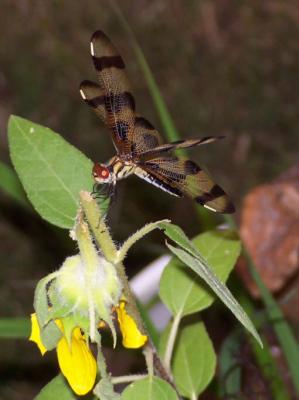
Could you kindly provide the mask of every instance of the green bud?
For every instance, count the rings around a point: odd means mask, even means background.
[[[68,309],[70,312],[88,317],[91,305],[95,309],[98,319],[106,320],[108,315],[110,315],[112,307],[118,304],[121,293],[121,285],[116,273],[115,267],[101,256],[97,255],[95,264],[90,269],[83,261],[80,255],[76,255],[66,259],[61,268],[55,283],[56,300],[62,305],[64,310]]]

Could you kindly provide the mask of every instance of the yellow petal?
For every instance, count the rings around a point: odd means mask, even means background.
[[[62,321],[59,319],[55,319],[55,322],[57,326],[58,326],[62,333],[64,333],[64,327]]]
[[[62,372],[68,381],[74,392],[79,395],[84,395],[90,391],[93,387],[95,382],[97,370],[96,362],[86,342],[83,337],[79,328],[78,327],[73,330],[71,345],[71,349],[64,335],[60,340],[57,346],[57,352],[59,365]]]
[[[124,347],[129,348],[138,348],[143,346],[147,340],[147,336],[142,334],[138,329],[136,324],[133,318],[129,315],[127,313],[125,309],[125,302],[121,300],[119,307],[116,309],[121,332],[123,337],[122,343]]]
[[[36,313],[32,313],[34,314],[31,314],[31,333],[29,339],[31,341],[35,342],[39,349],[42,355],[44,355],[45,354],[47,350],[45,346],[43,345],[40,334],[40,330],[36,315]]]

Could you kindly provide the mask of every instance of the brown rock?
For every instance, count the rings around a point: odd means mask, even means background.
[[[279,291],[294,274],[298,270],[299,262],[299,166],[296,166],[280,177],[276,181],[271,184],[261,185],[255,188],[245,197],[241,214],[241,224],[240,233],[243,241],[256,266],[261,277],[269,289],[274,292]],[[253,295],[258,295],[258,290],[246,270],[246,266],[242,260],[238,269],[241,276]]]

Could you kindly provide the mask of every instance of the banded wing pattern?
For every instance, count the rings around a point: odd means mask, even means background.
[[[96,31],[92,36],[90,46],[92,60],[98,76],[99,84],[86,80],[81,83],[80,92],[83,99],[89,105],[111,130],[114,144],[118,154],[105,164],[95,163],[93,170],[93,175],[97,183],[115,185],[117,180],[124,178],[133,173],[165,191],[173,195],[180,197],[187,195],[206,208],[223,213],[234,213],[234,208],[225,192],[193,161],[166,154],[177,149],[188,148],[213,142],[224,137],[214,137],[210,136],[199,139],[182,140],[166,144],[162,144],[161,138],[158,132],[148,120],[135,112],[135,101],[130,89],[126,74],[124,61],[108,37],[101,31]]]
[[[98,84],[88,80],[84,80],[80,85],[80,93],[85,102],[91,107],[93,108],[97,115],[101,118],[104,123],[108,125],[108,112],[106,111],[105,100],[105,92]]]
[[[208,174],[201,169],[196,163],[190,160],[177,157],[162,157],[149,160],[140,165],[142,171],[137,171],[138,176],[148,181],[166,191],[176,196],[180,197],[186,195],[192,198],[198,203],[211,210],[223,213],[233,213],[235,210],[227,195],[219,185],[215,184]]]
[[[161,145],[161,139],[159,134],[155,129],[150,122],[141,116],[135,114],[135,100],[131,93],[129,83],[125,71],[125,65],[122,58],[115,47],[107,36],[101,31],[96,31],[91,38],[91,53],[94,65],[99,79],[100,85],[87,80],[83,81],[80,86],[80,92],[85,102],[93,108],[96,113],[112,131],[114,144],[119,154],[132,154],[136,155],[147,149]]]
[[[148,151],[154,151],[154,149],[161,145],[162,141],[160,134],[158,132],[149,121],[140,115],[136,115],[134,128],[133,141],[134,145],[132,149],[132,157],[137,155],[144,154]]]
[[[83,98],[87,103],[93,107],[96,112],[105,122],[112,132],[113,136],[113,140],[119,154],[127,154],[131,152],[131,148],[135,119],[135,103],[134,98],[130,91],[128,80],[124,71],[125,65],[121,57],[116,49],[107,36],[101,31],[96,31],[91,38],[91,54],[98,77],[100,85],[87,81],[83,81],[80,86],[80,91]]]

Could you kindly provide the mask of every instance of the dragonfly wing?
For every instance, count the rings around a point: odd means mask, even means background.
[[[210,143],[224,138],[224,136],[208,136],[206,137],[197,139],[193,139],[181,140],[173,142],[167,144],[163,144],[155,147],[156,148],[149,148],[144,150],[141,155],[144,156],[161,154],[162,153],[166,153],[175,150],[184,148],[188,148],[202,145]]]
[[[80,84],[80,93],[83,99],[89,106],[93,108],[96,113],[102,120],[106,124],[108,124],[108,114],[106,110],[104,98],[105,98],[105,93],[103,89],[96,83],[91,81],[85,80]]]
[[[144,153],[150,152],[152,148],[153,149],[160,146],[162,142],[161,136],[151,123],[146,119],[140,115],[136,115],[135,119],[134,130],[133,141],[134,145],[133,152],[132,150],[133,155],[141,155]]]
[[[99,85],[89,81],[83,81],[80,86],[80,92],[85,102],[91,106],[97,114],[106,124],[112,131],[114,144],[119,154],[123,155],[130,154],[134,156],[161,145],[162,141],[160,135],[150,122],[141,116],[135,114],[135,103],[125,71],[125,65],[117,50],[106,35],[101,31],[96,31],[91,38],[91,53],[93,61],[99,80]]]
[[[88,81],[84,81],[81,85],[81,92],[82,96],[87,103],[92,106],[97,113],[105,122],[112,131],[114,142],[119,154],[129,154],[131,150],[135,120],[135,101],[130,89],[125,70],[125,65],[117,50],[108,37],[101,31],[96,31],[91,38],[91,53],[93,61],[99,80],[99,86]]]
[[[140,168],[145,171],[148,175],[153,177],[156,181],[161,182],[172,190],[177,192],[177,195],[186,195],[194,199],[196,202],[213,211],[221,213],[234,213],[234,207],[228,196],[219,185],[215,184],[209,175],[205,172],[193,161],[176,157],[161,157],[146,161],[140,165]]]

